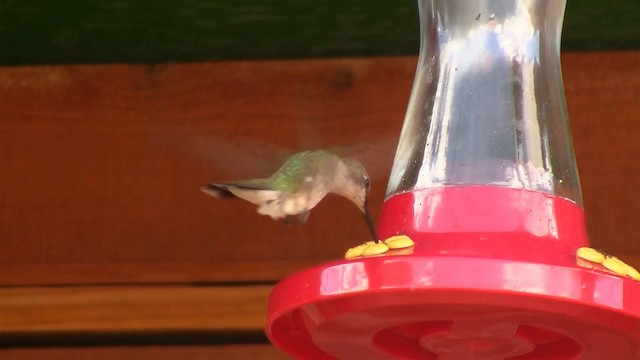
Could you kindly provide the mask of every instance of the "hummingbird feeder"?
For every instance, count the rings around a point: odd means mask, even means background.
[[[408,235],[416,245],[400,254],[337,261],[298,272],[280,282],[271,293],[266,329],[272,343],[295,358],[323,359],[640,359],[640,281],[577,265],[576,250],[588,245],[578,174],[571,141],[560,66],[560,38],[566,0],[419,0],[421,44],[414,84],[377,229],[381,239],[400,234]]]

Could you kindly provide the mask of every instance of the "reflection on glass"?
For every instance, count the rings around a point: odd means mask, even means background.
[[[582,200],[569,130],[561,73],[559,53],[560,37],[565,0],[420,0],[421,32],[421,49],[413,88],[387,191],[389,196],[412,190],[455,185],[490,185],[533,190],[563,196],[581,205]]]

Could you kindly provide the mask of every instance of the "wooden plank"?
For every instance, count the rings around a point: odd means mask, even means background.
[[[0,266],[0,285],[5,286],[30,286],[46,284],[53,285],[128,284],[184,283],[274,283],[298,270],[320,264],[322,260],[276,260],[265,261],[217,261],[213,263],[117,264],[30,264],[5,265]]]
[[[563,75],[576,157],[578,164],[587,219],[588,233],[594,247],[604,249],[613,254],[631,254],[640,255],[640,228],[637,224],[640,214],[640,159],[634,154],[640,154],[640,74],[640,52],[619,53],[611,58],[595,54],[584,56],[563,57]],[[616,64],[605,64],[610,59]]]
[[[0,2],[0,36],[3,40],[3,50],[0,54],[0,64],[115,63],[242,59],[378,56],[417,54],[419,37],[417,0],[387,2],[354,0],[317,0],[313,2],[244,0],[241,7],[233,0],[191,0],[187,1],[119,0],[67,1],[53,8],[47,0]],[[640,31],[636,21],[640,6],[639,1],[619,0],[615,1],[581,0],[568,1],[562,41],[563,48],[571,50],[638,49]]]
[[[369,238],[360,213],[345,200],[331,197],[314,209],[307,226],[287,228],[255,213],[255,208],[243,202],[220,202],[203,195],[197,188],[209,180],[264,175],[269,171],[251,158],[265,159],[273,150],[268,144],[301,148],[318,145],[374,144],[398,137],[413,78],[415,57],[387,58],[207,63],[199,64],[24,67],[0,68],[0,248],[0,284],[50,284],[139,282],[245,281],[254,276],[257,281],[270,281],[290,273],[291,269],[341,257],[346,248]],[[570,53],[563,55],[563,73],[592,244],[614,254],[640,254],[640,227],[635,226],[640,215],[640,163],[634,155],[640,153],[640,131],[637,102],[640,52]],[[390,163],[382,160],[374,178],[371,202],[374,218],[382,204]],[[393,154],[395,146],[371,146],[373,160]],[[245,143],[253,141],[265,145],[258,156]]]
[[[185,359],[196,360],[222,359],[227,360],[243,360],[247,359],[258,360],[266,360],[289,359],[288,357],[271,345],[261,344],[247,344],[243,345],[207,346],[146,346],[142,347],[126,346],[102,347],[54,348],[32,348],[0,349],[0,358],[7,360],[47,359],[52,360],[101,360],[130,359],[181,360]]]
[[[261,156],[252,161],[247,148],[227,149],[238,137],[262,143],[301,148],[299,130],[309,123],[316,143],[327,146],[354,142],[375,143],[380,137],[397,138],[410,89],[416,59],[384,59],[190,64],[154,67],[136,66],[83,66],[0,69],[0,154],[0,166],[7,175],[0,177],[0,243],[6,251],[0,252],[0,265],[57,264],[164,264],[187,263],[204,264],[281,260],[311,260],[339,258],[347,248],[370,238],[360,212],[343,199],[332,197],[316,208],[306,226],[289,228],[255,212],[255,207],[240,201],[219,202],[199,192],[199,187],[210,180],[260,175]],[[389,161],[374,181],[371,202],[375,216],[384,196]],[[382,148],[392,157],[395,148]]]
[[[147,333],[173,331],[215,331],[219,332],[262,331],[264,325],[269,286],[220,287],[210,286],[87,286],[80,287],[4,288],[0,289],[0,335],[15,335],[69,333],[77,332],[94,333]]]

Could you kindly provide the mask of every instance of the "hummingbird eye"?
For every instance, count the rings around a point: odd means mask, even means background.
[[[365,187],[368,189],[370,188],[370,180],[367,176],[364,180]]]

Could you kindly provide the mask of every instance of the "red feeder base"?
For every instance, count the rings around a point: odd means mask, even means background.
[[[466,359],[640,359],[640,282],[576,265],[575,249],[586,244],[582,211],[571,202],[535,192],[491,187],[462,187],[434,189],[402,194],[385,201],[379,224],[379,233],[385,237],[401,233],[409,235],[417,244],[410,250],[377,257],[335,262],[301,271],[284,280],[274,288],[270,300],[266,331],[273,343],[295,358],[318,359]],[[521,211],[523,202],[527,203],[527,211]]]

